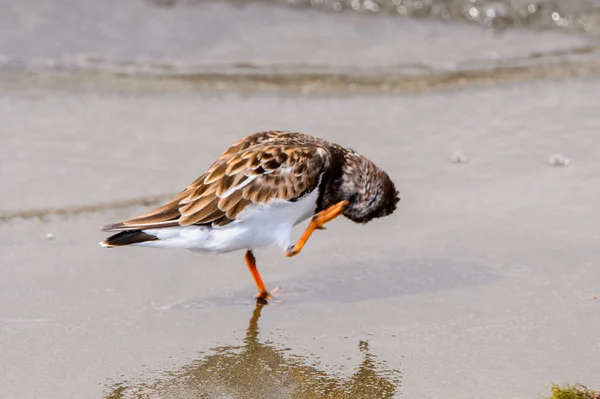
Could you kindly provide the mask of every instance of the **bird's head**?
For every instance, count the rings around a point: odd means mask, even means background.
[[[386,172],[380,169],[370,161],[354,151],[351,151],[346,154],[346,161],[343,167],[343,172],[340,186],[341,196],[350,202],[345,208],[343,214],[354,222],[361,223],[366,223],[375,218],[379,218],[392,214],[395,210],[400,198],[395,186]]]

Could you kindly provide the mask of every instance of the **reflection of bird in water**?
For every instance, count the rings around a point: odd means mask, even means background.
[[[376,363],[374,355],[369,352],[368,342],[359,341],[359,348],[363,355],[363,359],[355,373],[349,377],[340,378],[319,370],[300,357],[291,355],[285,350],[280,349],[271,344],[259,341],[259,330],[258,323],[264,303],[258,302],[251,318],[243,345],[238,347],[230,346],[214,348],[214,353],[183,367],[177,372],[170,373],[169,377],[149,385],[143,384],[133,386],[126,382],[116,384],[111,387],[106,399],[143,398],[212,398],[269,399],[276,398],[309,399],[325,398],[336,399],[379,399],[392,398],[400,385],[398,370],[387,370],[382,363]]]
[[[103,247],[115,247],[131,245],[164,248],[178,248],[204,252],[222,253],[246,249],[245,260],[257,287],[259,300],[272,298],[258,271],[252,250],[275,243],[281,246],[287,256],[297,255],[315,230],[323,229],[324,224],[342,215],[357,223],[365,223],[373,219],[389,215],[395,210],[399,199],[397,190],[387,174],[357,152],[312,136],[293,132],[269,131],[251,135],[235,143],[218,158],[209,169],[168,203],[150,212],[119,223],[104,226],[102,230],[118,232],[100,243]],[[301,238],[292,246],[292,227],[309,217],[313,218]]]

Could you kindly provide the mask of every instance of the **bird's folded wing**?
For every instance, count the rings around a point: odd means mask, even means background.
[[[324,169],[329,162],[329,152],[317,142],[307,142],[280,132],[258,133],[236,143],[221,155],[206,172],[170,201],[164,205],[146,214],[115,224],[104,226],[102,230],[111,231],[209,224],[213,226],[222,226],[232,222],[248,207],[264,204],[275,199],[293,201],[316,189]]]

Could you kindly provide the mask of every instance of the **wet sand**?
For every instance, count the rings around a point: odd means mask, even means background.
[[[90,70],[13,67],[0,72],[1,167],[0,230],[0,396],[4,398],[188,397],[283,398],[539,398],[547,394],[552,383],[580,382],[596,389],[600,367],[600,266],[600,215],[597,205],[600,190],[599,79],[522,80],[516,84],[472,85],[468,71],[461,89],[389,93],[321,90],[320,94],[227,89],[199,90],[168,80],[160,86],[147,76],[132,85],[122,85],[118,73],[86,85]],[[99,247],[101,225],[141,213],[194,180],[226,146],[244,135],[263,129],[290,129],[314,134],[359,150],[389,172],[403,197],[395,215],[361,226],[340,219],[312,237],[299,257],[287,258],[276,248],[257,251],[258,264],[268,287],[280,286],[281,302],[258,308],[253,299],[255,287],[239,253],[215,256],[179,251],[128,248],[107,250]],[[536,32],[540,37],[561,39],[538,46],[525,31],[515,31],[514,49],[504,60],[524,56],[531,70],[534,51],[578,53],[572,49],[596,45],[581,37]],[[436,64],[442,47],[424,40],[410,61]],[[465,59],[448,67],[459,72],[475,69],[469,50],[458,46],[451,60]],[[281,13],[283,25],[287,10],[252,7],[243,9],[255,18],[268,12]],[[307,21],[338,23],[329,15],[298,13]],[[256,60],[244,54],[230,62],[268,60],[268,51],[257,50]],[[550,166],[549,157],[558,153],[570,159],[568,166]],[[426,35],[443,38],[435,25],[420,27]],[[328,64],[306,46],[302,51],[317,64]],[[10,41],[18,49],[16,36],[1,35],[4,54]],[[376,24],[367,18],[355,23],[375,29]],[[305,26],[298,23],[294,40],[301,38]],[[37,55],[56,60],[58,52]],[[391,54],[387,42],[378,54]],[[38,49],[21,56],[31,61]],[[75,55],[77,46],[60,50]],[[459,152],[467,161],[453,162]],[[346,43],[338,52],[351,54]],[[475,34],[467,40],[489,40]],[[98,50],[111,57],[109,46]],[[126,55],[135,49],[124,43]],[[357,46],[368,52],[366,42]]]
[[[340,379],[356,373],[364,357],[358,343],[367,341],[369,353],[388,364],[377,369],[399,396],[425,398],[478,396],[526,398],[544,394],[552,382],[575,381],[593,384],[600,366],[598,349],[599,241],[596,202],[599,188],[597,97],[600,87],[598,81],[564,81],[495,88],[417,95],[346,98],[185,94],[132,96],[24,92],[0,103],[0,114],[14,136],[4,137],[2,179],[4,187],[3,210],[74,206],[177,191],[198,175],[226,145],[245,133],[261,129],[294,127],[359,149],[391,173],[403,196],[395,216],[360,227],[342,219],[314,236],[300,256],[288,260],[276,249],[258,252],[259,265],[269,286],[281,285],[283,302],[262,309],[259,340],[277,349],[289,348],[285,356],[302,355],[301,364]],[[192,368],[215,348],[241,345],[253,310],[254,287],[239,253],[215,257],[184,252],[143,249],[101,249],[96,243],[104,237],[97,228],[148,208],[139,206],[33,219],[10,218],[1,224],[0,292],[3,359],[3,397],[43,397],[50,389],[58,397],[97,397],[113,382],[125,387],[162,378],[161,372]],[[557,151],[571,158],[567,167],[550,167],[548,157]],[[459,165],[450,160],[454,150],[463,151],[469,161]],[[243,368],[241,380],[257,370]]]

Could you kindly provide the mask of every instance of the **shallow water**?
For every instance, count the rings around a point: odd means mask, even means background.
[[[525,27],[537,29],[559,29],[581,33],[589,33],[597,35],[600,31],[600,3],[595,0],[571,0],[567,1],[555,0],[399,0],[273,0],[276,2],[304,7],[310,7],[339,12],[351,12],[382,15],[392,15],[402,17],[445,19],[456,19],[475,23],[495,29],[504,29],[514,27]],[[184,2],[180,0],[155,0],[155,4],[169,4],[173,5]]]
[[[446,21],[399,18],[386,14],[370,18],[359,13],[332,13],[311,9],[298,9],[259,2],[237,3],[191,2],[165,8],[141,1],[123,2],[117,0],[80,2],[35,0],[7,4],[0,16],[0,88],[7,89],[32,84],[55,87],[129,88],[135,92],[142,90],[184,90],[203,88],[244,90],[277,89],[336,92],[371,91],[417,91],[482,83],[529,81],[533,79],[596,76],[600,74],[599,48],[597,39],[590,35],[574,35],[555,30],[511,29],[494,32],[455,20]]]
[[[393,398],[399,389],[401,380],[400,370],[390,370],[387,365],[370,352],[368,341],[359,341],[358,346],[360,360],[350,376],[341,376],[318,369],[318,353],[311,356],[314,360],[307,362],[304,357],[291,354],[289,348],[280,348],[269,340],[261,337],[259,320],[265,304],[257,302],[241,345],[212,348],[208,353],[174,371],[167,374],[163,379],[149,383],[116,382],[109,387],[105,397],[113,399],[122,398],[145,398],[152,397],[171,398],[194,397],[212,398],[233,397],[272,398],[276,397],[305,398],[355,398],[374,399]]]

